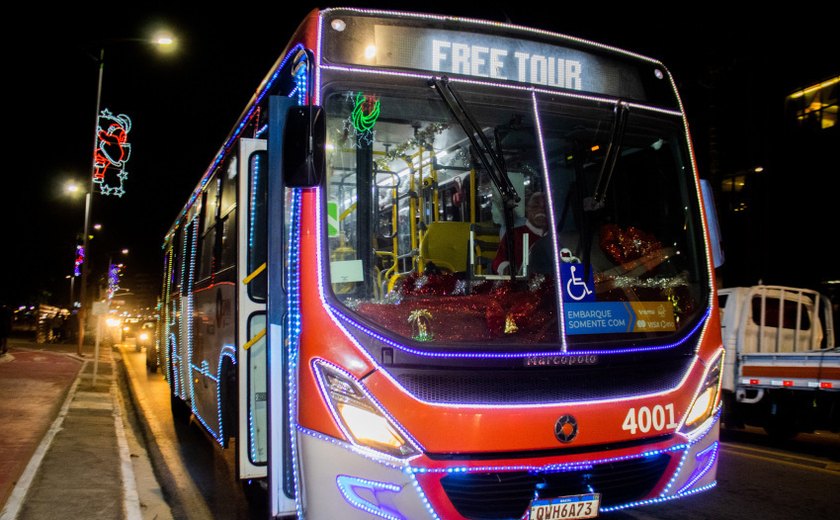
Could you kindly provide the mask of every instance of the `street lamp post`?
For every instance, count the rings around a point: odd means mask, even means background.
[[[118,278],[120,272],[114,271],[113,256],[114,252],[109,252],[108,263],[106,270],[106,296],[102,302],[106,318],[110,316],[110,306],[113,295],[111,291],[111,286],[112,282],[111,277],[114,276]],[[93,383],[95,386],[97,377],[99,353],[99,348],[102,331],[102,321],[103,317],[101,313],[96,318],[96,335],[94,351]],[[123,256],[127,256],[129,251],[126,247],[119,251]],[[110,339],[113,340],[113,333],[109,331]],[[120,268],[123,265],[119,264]]]
[[[79,301],[80,305],[78,313],[79,330],[77,348],[77,355],[83,356],[82,348],[84,343],[85,329],[89,307],[88,296],[87,297],[89,266],[91,257],[89,249],[89,236],[90,232],[92,197],[95,184],[94,180],[97,167],[96,151],[99,137],[98,133],[101,105],[102,86],[103,82],[105,46],[101,44],[98,59],[98,77],[96,99],[96,108],[94,126],[93,154],[90,177],[87,191],[85,195],[85,212],[83,234],[83,247],[86,260],[81,267],[81,273]],[[157,44],[159,46],[172,46],[175,42],[173,37],[168,34],[161,34],[152,39],[136,39],[138,38],[115,40],[119,42],[141,42]]]
[[[91,172],[85,199],[85,211],[83,233],[83,247],[86,260],[82,264],[81,269],[80,306],[78,314],[79,330],[77,348],[77,355],[82,356],[82,347],[84,342],[85,328],[87,316],[87,279],[90,261],[89,240],[92,197],[94,185],[94,173],[96,169],[95,153],[92,160]],[[104,55],[105,49],[103,45],[100,49],[98,64],[99,65],[94,128],[94,135],[93,150],[97,148],[99,117],[104,67]]]
[[[74,290],[75,276],[72,274],[64,277],[69,280],[69,308],[72,310],[75,306],[75,298],[74,300],[75,292]]]

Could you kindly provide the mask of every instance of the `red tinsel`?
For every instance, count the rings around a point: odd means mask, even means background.
[[[411,273],[404,278],[400,289],[400,293],[405,296],[416,296],[421,295],[440,296],[454,294],[458,280],[456,276],[450,273],[444,272],[439,273],[425,273],[421,275],[416,273]]]
[[[409,318],[417,310],[427,317],[428,332],[435,341],[467,342],[489,340],[503,336],[529,342],[549,341],[557,337],[556,316],[553,291],[547,279],[532,281],[526,285],[521,282],[511,283],[507,281],[494,283],[492,287],[482,286],[483,291],[470,294],[451,295],[458,278],[446,273],[419,276],[411,274],[405,278],[399,289],[402,299],[396,304],[361,303],[357,308],[360,313],[369,317],[386,328],[406,337],[413,337],[416,332]]]
[[[622,264],[637,259],[662,248],[661,243],[652,235],[632,226],[623,229],[614,224],[606,224],[601,228],[600,237],[600,246],[613,263]]]

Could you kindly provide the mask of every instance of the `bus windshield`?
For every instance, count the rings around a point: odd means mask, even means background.
[[[517,345],[553,348],[562,343],[589,349],[593,344],[617,346],[642,340],[665,340],[695,321],[706,306],[708,284],[702,230],[691,215],[699,210],[680,117],[641,109],[617,111],[616,104],[520,91],[505,91],[504,96],[474,85],[456,85],[460,98],[491,150],[476,150],[462,124],[432,88],[334,88],[324,96],[328,133],[326,239],[328,244],[332,295],[344,309],[376,327],[406,340],[441,348],[475,345],[490,349]],[[496,179],[484,168],[479,153],[493,153],[519,200],[507,209]]]

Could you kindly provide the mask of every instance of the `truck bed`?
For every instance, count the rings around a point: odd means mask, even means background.
[[[788,387],[792,389],[816,389],[840,391],[840,348],[815,351],[799,352],[763,353],[748,353],[739,355],[739,385],[757,388],[773,388]]]

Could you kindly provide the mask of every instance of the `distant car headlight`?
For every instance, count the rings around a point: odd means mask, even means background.
[[[349,440],[355,444],[373,449],[391,456],[403,459],[419,454],[420,450],[409,438],[407,434],[381,408],[372,398],[357,380],[348,373],[324,362],[315,362],[314,367],[322,393],[339,425]]]

